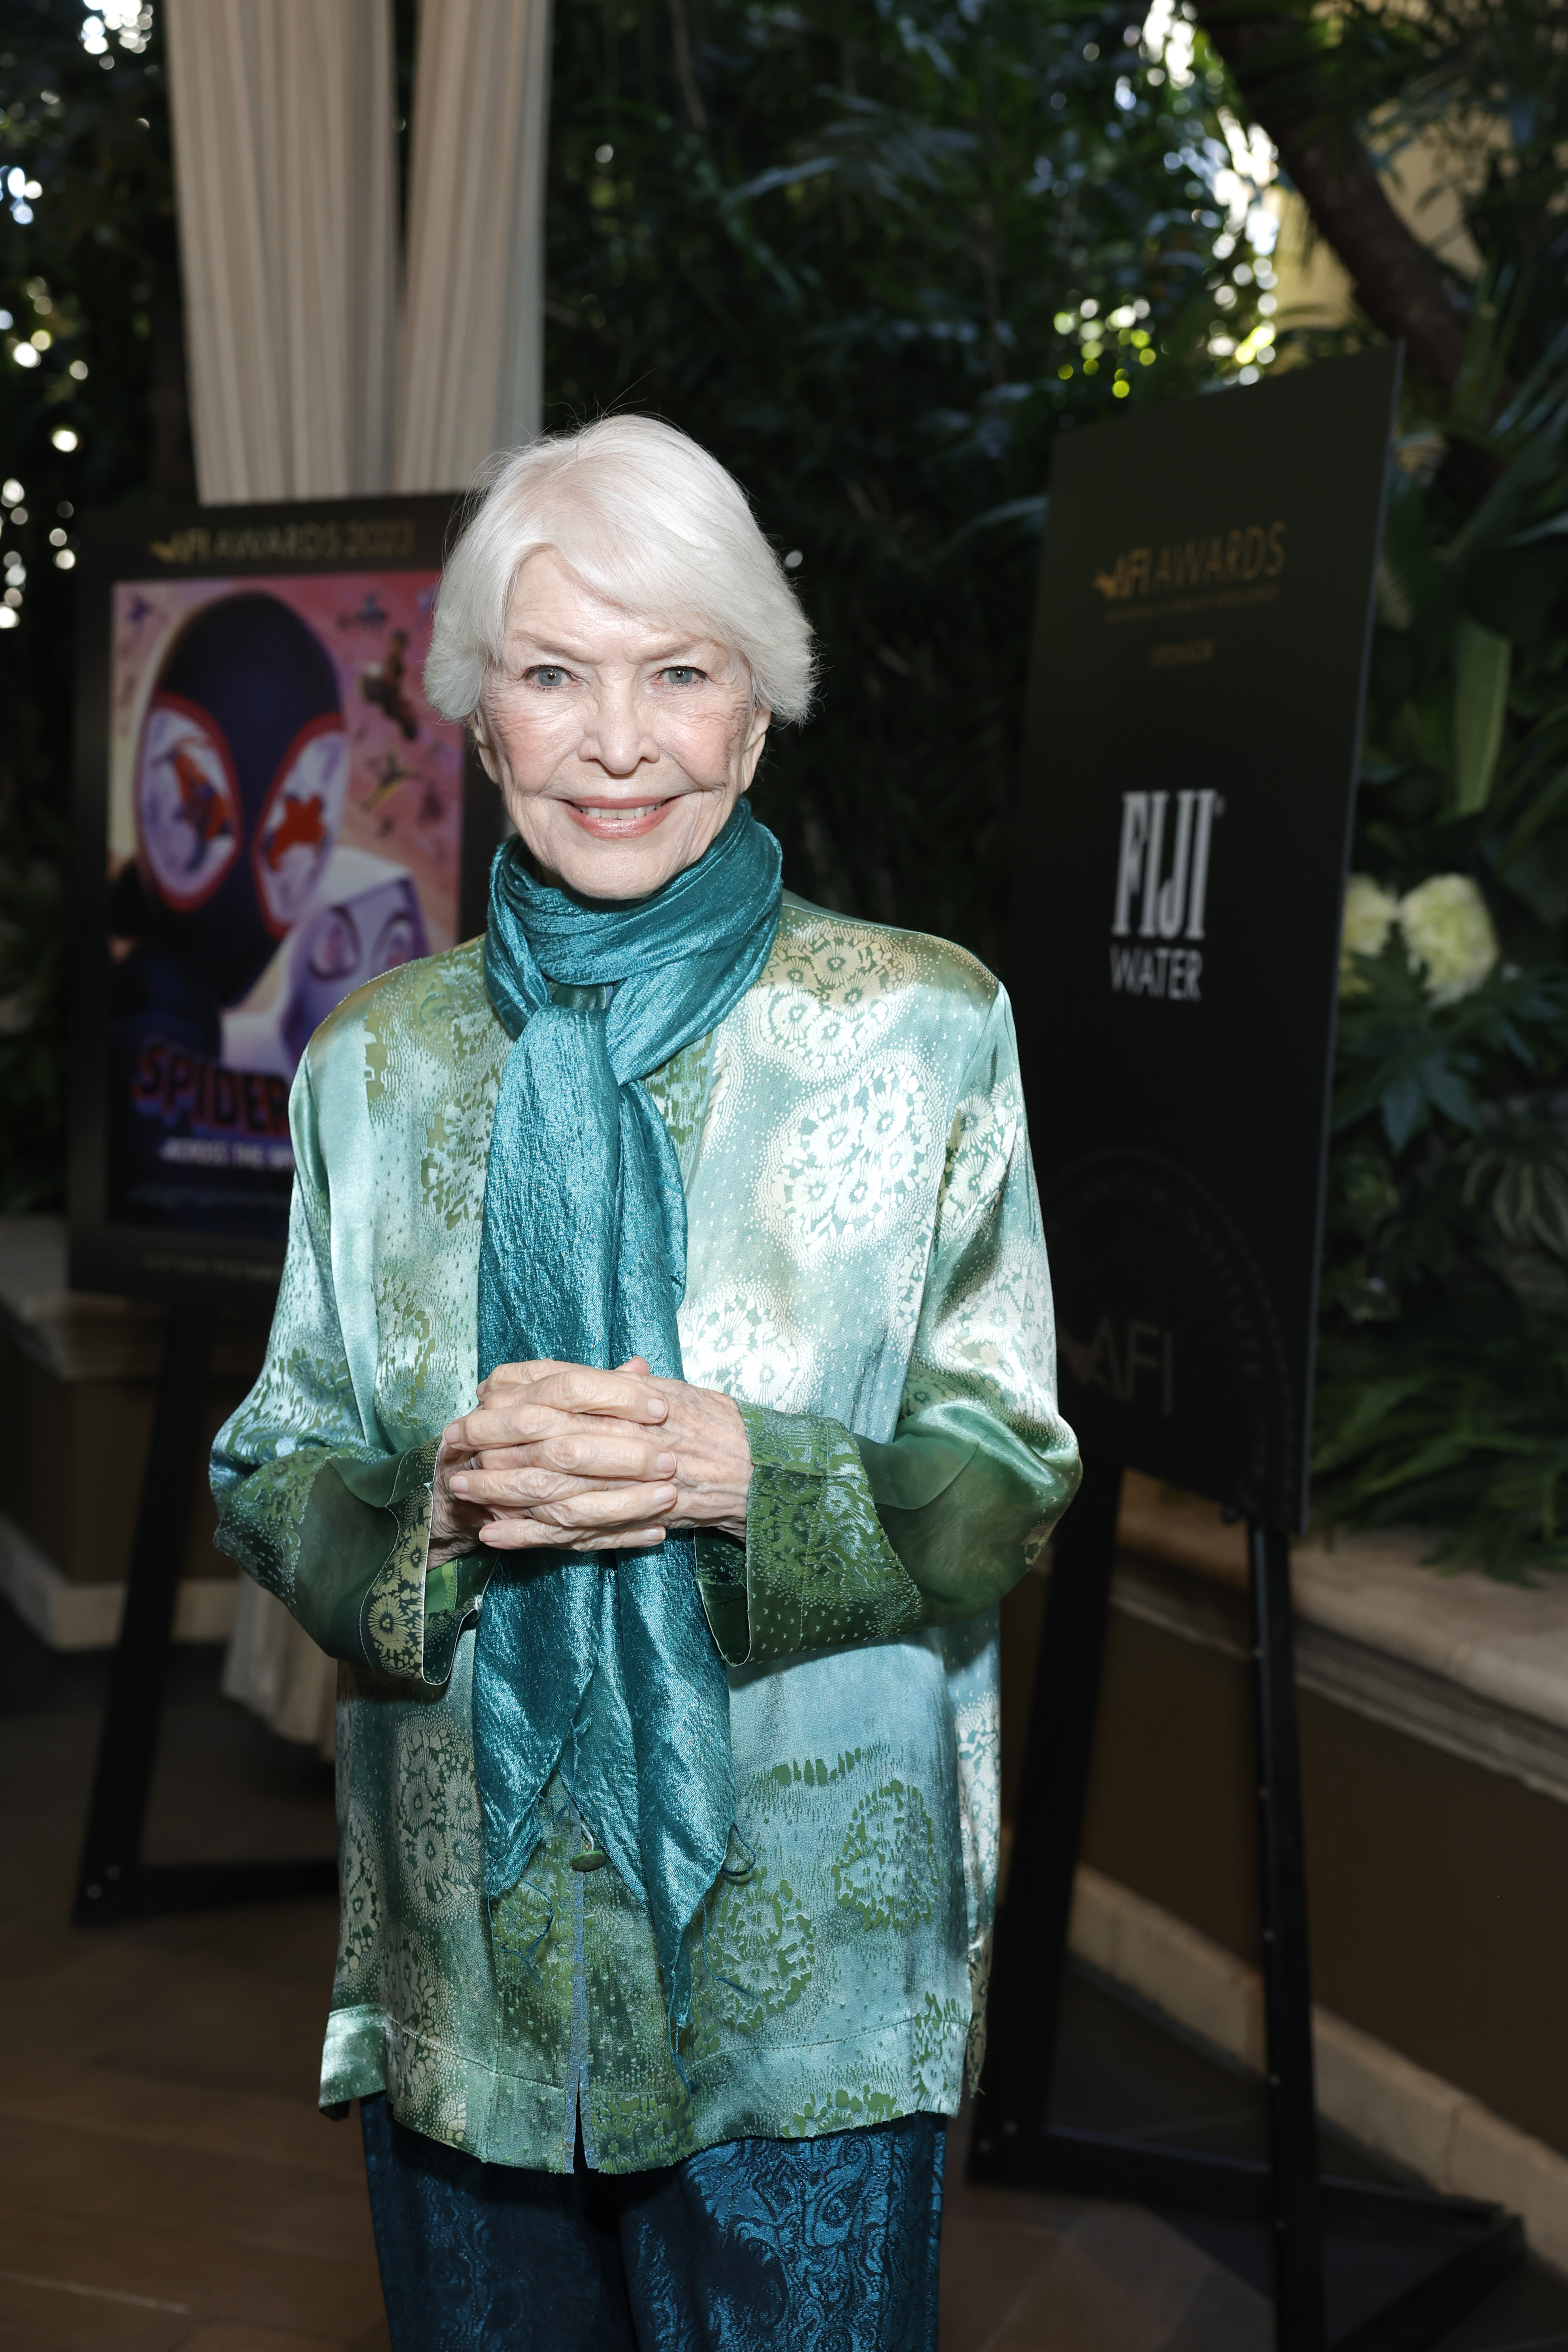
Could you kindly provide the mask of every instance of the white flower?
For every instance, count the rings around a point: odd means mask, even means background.
[[[1346,995],[1363,992],[1370,983],[1356,971],[1356,956],[1374,957],[1381,952],[1398,911],[1397,900],[1368,877],[1353,873],[1347,880],[1343,911],[1340,967],[1340,994]]]
[[[1483,983],[1499,961],[1500,946],[1486,901],[1474,882],[1464,875],[1449,874],[1431,877],[1400,900],[1397,911],[1412,969],[1423,971],[1426,992],[1435,1004],[1451,1004],[1475,991]]]

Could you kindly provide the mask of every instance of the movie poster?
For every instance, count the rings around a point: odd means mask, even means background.
[[[286,1234],[292,1167],[288,1113],[290,1082],[310,1034],[346,995],[384,971],[450,946],[458,936],[465,759],[462,730],[434,717],[420,688],[439,572],[414,569],[114,580],[109,591],[108,878],[103,1222],[110,1226],[279,1243]]]

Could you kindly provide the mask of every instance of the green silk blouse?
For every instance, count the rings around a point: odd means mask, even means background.
[[[721,2139],[807,2135],[956,2105],[981,2038],[999,1835],[996,1602],[1026,1570],[1076,1486],[1077,1447],[1058,1413],[1050,1290],[1006,997],[983,966],[949,944],[827,914],[786,894],[778,938],[759,982],[711,1034],[647,1080],[679,1152],[689,1207],[689,1278],[679,1325],[686,1377],[737,1399],[753,1454],[746,1544],[700,1538],[698,1581],[729,1675],[738,1810],[731,1866],[697,1920],[694,2016],[673,2063],[652,1934],[556,1777],[545,1834],[517,1888],[487,1907],[470,1727],[473,1623],[503,1559],[482,1553],[427,1570],[431,1468],[441,1429],[474,1399],[479,1225],[490,1124],[509,1038],[486,1001],[478,941],[387,975],[345,1001],[308,1047],[292,1096],[296,1188],[285,1270],[263,1374],[215,1444],[220,1541],[337,1659],[341,1931],[320,2098],[328,2108],[384,2089],[404,2123],[490,2161],[569,2170],[579,2125],[589,2162],[614,2172],[664,2163]]]

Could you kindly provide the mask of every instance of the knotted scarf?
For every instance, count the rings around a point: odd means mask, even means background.
[[[677,1316],[686,1281],[686,1210],[677,1153],[642,1078],[712,1029],[758,977],[775,935],[781,902],[781,850],[742,798],[703,857],[643,902],[589,905],[533,879],[512,841],[493,860],[483,971],[491,1008],[514,1039],[503,1069],[487,1168],[479,1281],[479,1375],[505,1362],[549,1359],[607,1369],[640,1354],[657,1377],[682,1377]],[[473,1719],[489,1898],[515,1887],[541,1835],[540,1800],[555,1769],[626,1885],[650,1915],[674,2026],[689,2015],[689,1925],[724,1867],[735,1807],[727,1682],[696,1588],[694,1540],[673,1533],[656,1549],[586,1555],[555,1550],[513,1554],[486,1592],[474,1659]]]

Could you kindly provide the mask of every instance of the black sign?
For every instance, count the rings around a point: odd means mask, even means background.
[[[484,866],[498,835],[498,797],[471,762],[462,733],[425,704],[420,678],[454,501],[438,497],[89,518],[81,557],[77,729],[77,981],[71,1178],[71,1281],[83,1287],[264,1306],[281,1265],[293,1171],[287,1104],[293,1074],[310,1034],[348,992],[389,968],[450,945],[482,923]]]
[[[1089,1455],[1163,1477],[1275,1527],[1305,1524],[1317,1278],[1341,918],[1398,352],[1384,350],[1300,370],[1270,383],[1121,417],[1057,444],[1037,618],[1009,964],[1056,1297],[1063,1408]]]

